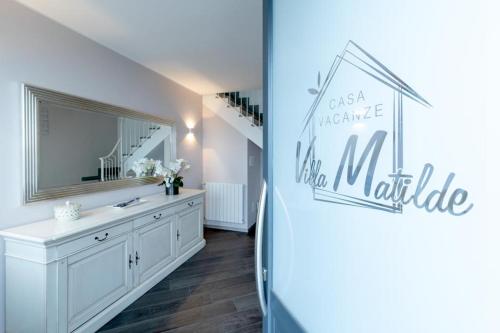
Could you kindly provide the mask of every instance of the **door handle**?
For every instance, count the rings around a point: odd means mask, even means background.
[[[138,262],[140,258],[137,251],[135,253],[135,264],[138,265]]]
[[[264,292],[264,272],[262,264],[262,256],[263,234],[263,230],[265,207],[266,203],[267,191],[267,184],[264,180],[262,187],[259,202],[256,225],[255,250],[255,268],[257,291],[260,306],[263,316],[266,316],[267,312],[267,306],[265,297]]]
[[[129,259],[128,263],[129,265],[129,269],[133,268],[132,267],[133,260],[132,259],[132,254],[129,254]]]

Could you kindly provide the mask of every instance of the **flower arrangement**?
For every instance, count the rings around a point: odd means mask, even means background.
[[[133,163],[132,169],[137,177],[148,176],[152,176],[155,172],[157,166],[160,161],[156,161],[152,159],[143,158],[138,160]]]
[[[170,193],[170,188],[172,188],[172,193],[177,195],[179,187],[183,187],[183,176],[180,176],[180,173],[189,169],[190,167],[189,163],[183,159],[177,159],[177,160],[168,164],[168,167],[163,166],[160,161],[156,161],[155,168],[155,176],[161,176],[164,178],[163,182],[159,184],[159,186],[164,185],[167,193]]]

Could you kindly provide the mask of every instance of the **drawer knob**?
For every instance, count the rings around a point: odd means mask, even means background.
[[[190,207],[192,207],[194,204],[194,202],[189,202],[188,205]]]
[[[162,214],[160,213],[157,215],[152,216],[155,218],[153,219],[159,220],[162,216]]]
[[[97,236],[96,235],[95,240],[99,241],[100,242],[101,242],[107,239],[109,234],[108,234],[106,231],[105,236],[104,238],[100,238]]]

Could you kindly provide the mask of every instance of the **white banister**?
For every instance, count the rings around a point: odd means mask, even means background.
[[[100,181],[106,181],[126,178],[126,173],[132,164],[131,158],[138,159],[140,155],[145,156],[143,150],[148,149],[148,151],[152,150],[159,142],[158,136],[162,136],[160,141],[164,139],[170,132],[167,131],[168,127],[163,126],[150,122],[132,119],[120,118],[118,122],[118,140],[109,154],[99,158],[101,166],[101,174]],[[154,140],[150,140],[153,136]]]
[[[116,162],[118,158],[116,155],[119,153],[118,146],[119,148],[121,141],[120,137],[109,154],[105,156],[99,158],[101,165],[101,181],[107,181],[112,180],[116,178],[116,170],[117,164]]]

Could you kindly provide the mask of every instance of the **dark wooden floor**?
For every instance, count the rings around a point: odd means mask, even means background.
[[[254,238],[242,233],[205,229],[206,247],[101,328],[100,332],[177,332],[237,332],[246,333],[261,332],[261,318],[256,293],[254,275]]]

